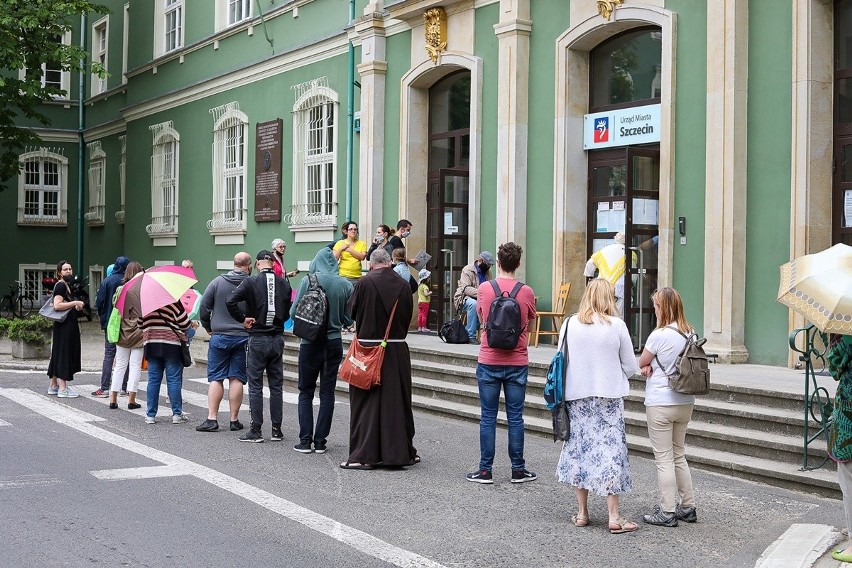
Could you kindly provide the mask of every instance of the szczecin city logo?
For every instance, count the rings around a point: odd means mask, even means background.
[[[607,142],[609,139],[609,117],[601,117],[596,120],[595,128],[594,133],[594,143],[598,143]]]

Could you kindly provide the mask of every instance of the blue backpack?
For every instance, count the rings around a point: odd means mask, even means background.
[[[567,334],[567,321],[566,323],[566,330],[557,352],[552,359],[547,372],[543,396],[548,410],[552,410],[564,400],[564,391],[565,385],[567,356],[566,358],[565,353]]]

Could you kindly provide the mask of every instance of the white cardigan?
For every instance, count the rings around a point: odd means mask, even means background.
[[[609,322],[600,321],[595,315],[595,324],[582,324],[575,315],[564,323],[560,331],[559,340],[560,346],[567,330],[567,364],[565,394],[565,400],[574,400],[590,397],[613,398],[624,398],[629,392],[628,378],[638,373],[639,369],[629,333],[623,320],[617,317],[611,317]]]

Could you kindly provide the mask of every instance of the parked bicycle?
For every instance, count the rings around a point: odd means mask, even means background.
[[[17,281],[10,286],[10,292],[0,299],[0,316],[10,318],[16,317],[23,318],[39,308],[36,301],[30,293],[24,292],[23,285]]]

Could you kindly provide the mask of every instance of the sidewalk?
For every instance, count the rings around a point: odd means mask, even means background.
[[[713,385],[731,385],[801,395],[804,391],[804,371],[784,367],[750,364],[729,365],[725,364],[711,364],[711,374]],[[82,341],[82,370],[96,373],[101,370],[104,347],[104,335],[97,322],[81,321]],[[478,354],[479,347],[475,345],[449,345],[444,343],[435,335],[422,335],[410,333],[406,341],[412,349],[426,350],[438,354],[450,351],[474,356]],[[47,371],[48,359],[21,360],[12,358],[9,352],[0,351],[0,369],[37,370]],[[191,349],[194,359],[200,363],[206,363],[207,333],[200,327],[191,344]],[[548,365],[555,352],[555,346],[549,345],[529,348],[530,362]],[[837,384],[826,373],[817,376],[819,385],[825,387],[833,398]],[[288,344],[296,340],[293,336],[287,335]],[[352,335],[343,337],[349,339]]]

